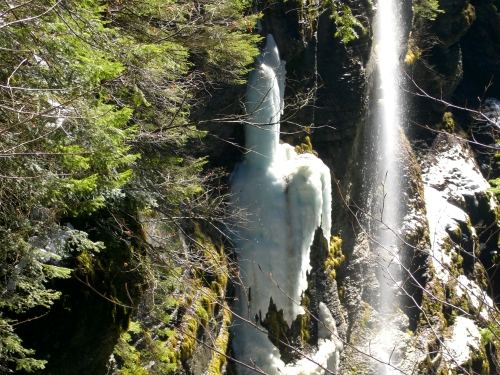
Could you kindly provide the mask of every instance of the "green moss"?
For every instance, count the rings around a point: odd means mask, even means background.
[[[446,327],[446,320],[443,311],[443,305],[441,301],[445,301],[445,289],[437,279],[432,279],[426,286],[426,290],[422,296],[422,304],[421,302],[422,311],[419,322],[419,326],[428,326],[429,324],[438,324],[442,328]],[[426,320],[429,319],[429,322]]]
[[[406,65],[412,65],[418,60],[422,57],[422,51],[420,47],[418,46],[416,41],[413,37],[411,33],[410,33],[407,50],[404,61]]]
[[[306,313],[307,314],[302,314],[297,316],[296,320],[299,328],[299,338],[303,344],[307,343],[309,342],[311,338],[310,329],[310,315]]]
[[[338,292],[339,298],[341,302],[345,300],[345,287],[343,285],[339,285],[338,288]]]
[[[327,277],[333,280],[336,278],[336,270],[345,260],[345,256],[342,251],[342,241],[341,237],[337,236],[332,236],[330,240],[328,254],[325,260],[324,264],[325,270]]]
[[[119,360],[121,366],[117,370],[117,374],[122,375],[147,375],[151,372],[145,367],[149,360],[153,360],[157,362],[156,368],[165,374],[174,373],[178,366],[178,356],[176,348],[176,341],[174,335],[168,335],[166,341],[156,340],[152,338],[150,330],[145,328],[138,322],[131,321],[128,330],[122,333],[115,348],[114,353],[115,357]],[[143,346],[139,348],[134,344],[136,337],[141,337]]]
[[[93,259],[89,251],[84,251],[78,255],[77,258],[78,268],[82,270],[84,274],[86,274],[90,275],[94,274],[94,268]]]
[[[315,151],[314,150],[312,145],[311,140],[309,136],[306,136],[303,143],[299,144],[300,145],[295,146],[295,151],[299,154],[309,153],[314,155],[317,156],[318,156],[317,152]]]
[[[476,374],[490,374],[490,366],[487,354],[486,353],[486,349],[482,344],[479,349],[474,351],[470,360],[466,363],[464,367],[469,368],[471,373]]]
[[[223,314],[222,323],[217,337],[214,344],[214,349],[213,354],[208,366],[208,374],[213,375],[217,375],[221,374],[222,367],[227,361],[225,354],[227,350],[229,341],[229,328],[232,316],[231,312],[227,303],[224,303],[223,308]]]
[[[174,276],[165,278],[157,287],[159,295],[155,294],[155,305],[149,316],[154,318],[154,324],[139,328],[132,322],[115,351],[115,356],[120,366],[119,374],[142,374],[141,369],[148,368],[148,373],[174,374],[192,358],[199,344],[198,340],[206,340],[207,334],[217,327],[217,306],[224,298],[228,281],[228,264],[222,245],[217,245],[202,231],[201,226],[195,225],[191,234],[192,240],[193,252],[200,256],[195,268],[186,276],[185,270],[175,269]],[[223,301],[225,308],[221,315],[220,329],[215,343],[209,339],[208,345],[214,345],[219,352],[226,353],[231,313]],[[210,374],[218,374],[225,361],[224,355],[216,356],[214,351],[209,367]],[[174,321],[171,316],[172,310],[178,313]],[[183,278],[180,286],[178,279]]]
[[[451,256],[451,262],[449,268],[451,275],[455,278],[463,274],[463,259],[462,255],[461,255],[455,251],[452,251]]]
[[[223,295],[227,286],[229,275],[227,259],[225,254],[224,245],[220,243],[216,245],[211,238],[204,234],[199,224],[195,222],[193,234],[195,245],[203,255],[203,261],[200,269],[195,270],[197,273],[197,278],[204,281],[204,285],[210,288],[214,292],[219,295]]]
[[[488,290],[489,289],[491,285],[491,281],[488,274],[486,270],[483,266],[478,263],[474,263],[474,277],[479,287],[484,290]]]
[[[180,355],[183,362],[184,362],[191,358],[196,346],[197,330],[198,332],[199,322],[195,316],[189,315],[182,325],[182,329],[181,330],[183,335],[182,340],[180,347]]]
[[[349,366],[348,369],[350,375],[355,375],[364,374],[366,370],[366,366],[361,365],[363,364],[358,364],[358,366]]]
[[[200,287],[201,295],[196,304],[195,311],[196,315],[198,318],[202,326],[207,326],[210,319],[214,314],[214,307],[217,302],[218,295],[208,288],[204,287]]]
[[[500,326],[496,324],[492,323],[490,323],[487,327],[482,329],[481,332],[481,341],[483,345],[484,345],[496,342],[500,345]]]
[[[413,46],[412,48],[408,48],[404,60],[405,64],[410,65],[414,64],[417,60],[421,58],[422,54],[422,53],[421,49],[417,46]]]
[[[353,318],[353,325],[351,333],[351,340],[350,340],[353,345],[358,345],[363,343],[367,336],[371,321],[372,315],[372,307],[367,303],[361,300],[361,306],[357,313],[355,318]]]
[[[202,326],[206,326],[209,320],[209,314],[205,308],[201,305],[198,305],[196,309],[196,314],[200,321],[200,323]]]
[[[450,112],[445,112],[443,115],[441,124],[443,129],[447,132],[450,133],[454,133],[456,124],[452,113]]]
[[[370,325],[369,324],[371,317],[372,312],[370,307],[368,304],[364,303],[363,304],[362,315],[361,317],[360,324],[362,328],[366,328]]]
[[[214,315],[214,307],[216,304],[219,297],[216,293],[206,286],[200,285],[202,281],[200,280],[195,281],[192,291],[195,296],[186,297],[185,309],[187,311],[182,320],[180,331],[182,337],[182,341],[180,347],[180,356],[182,361],[184,362],[191,358],[197,345],[198,334],[201,329],[206,330],[209,328],[209,323]]]
[[[180,361],[185,362],[191,358],[198,344],[198,339],[203,339],[202,331],[208,331],[215,321],[215,308],[220,300],[224,298],[228,280],[228,265],[222,244],[216,245],[213,240],[204,233],[200,225],[195,223],[193,230],[194,245],[198,253],[203,256],[199,266],[193,273],[194,278],[190,282],[190,292],[186,294],[184,304],[186,311],[182,321],[180,331],[182,339],[180,346]],[[219,342],[215,344],[217,350],[225,353],[225,349],[218,350],[226,345],[223,341],[228,339],[227,332],[231,315],[224,311],[222,318],[223,322],[219,334]],[[223,365],[223,357],[213,358],[209,366],[214,373],[218,373],[215,369]]]
[[[470,312],[470,307],[466,294],[460,297],[456,294],[457,286],[457,281],[453,278],[444,286],[445,290],[446,302],[447,300],[448,304],[443,304],[443,313],[446,320],[448,326],[453,325],[457,316]]]
[[[472,25],[476,19],[476,15],[475,8],[471,3],[467,3],[462,11],[462,15],[463,15],[468,25]]]

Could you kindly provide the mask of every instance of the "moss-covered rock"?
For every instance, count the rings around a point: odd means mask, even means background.
[[[188,250],[192,257],[183,260],[190,268],[175,267],[162,271],[149,281],[156,284],[154,288],[147,291],[135,316],[135,321],[131,322],[127,330],[123,332],[115,349],[111,368],[118,375],[159,373],[164,374],[201,374],[209,370],[214,374],[220,373],[225,361],[231,316],[225,297],[229,275],[228,260],[219,237],[211,238],[201,225],[194,223],[189,230]]]
[[[345,256],[342,251],[342,241],[341,237],[337,236],[332,236],[330,240],[328,256],[327,257],[324,264],[325,271],[330,279],[336,279],[336,270],[345,260]]]

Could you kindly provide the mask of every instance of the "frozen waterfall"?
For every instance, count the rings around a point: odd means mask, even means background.
[[[285,69],[273,37],[269,34],[264,50],[257,60],[256,69],[250,74],[245,105],[247,115],[245,128],[247,153],[244,160],[234,171],[231,179],[233,205],[246,213],[246,222],[242,224],[234,241],[237,250],[240,273],[241,285],[238,290],[235,311],[242,319],[236,318],[233,327],[233,348],[237,360],[256,367],[269,374],[324,374],[326,369],[336,372],[341,344],[336,337],[336,325],[327,306],[320,302],[319,317],[326,329],[320,335],[317,350],[297,362],[286,364],[281,360],[279,350],[269,339],[266,331],[261,324],[265,317],[272,299],[278,311],[283,309],[283,317],[289,326],[296,317],[306,312],[300,305],[302,293],[307,289],[307,273],[310,268],[309,259],[315,231],[320,227],[324,236],[329,242],[331,229],[331,182],[329,169],[320,159],[311,154],[297,154],[292,146],[279,143],[280,119],[283,108]],[[252,370],[239,365],[238,374],[254,374]]]

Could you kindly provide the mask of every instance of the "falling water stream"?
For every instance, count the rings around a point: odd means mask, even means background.
[[[398,308],[396,293],[398,284],[401,279],[401,269],[399,259],[398,233],[402,219],[400,203],[402,198],[401,194],[401,170],[399,162],[402,115],[402,98],[400,62],[402,27],[398,0],[379,0],[375,20],[374,47],[372,55],[375,70],[374,101],[373,106],[374,114],[371,126],[377,134],[375,148],[377,156],[375,160],[376,180],[374,195],[376,203],[372,212],[372,229],[374,237],[376,255],[379,261],[377,271],[380,287],[379,311],[382,322],[380,331],[375,340],[377,358],[385,362],[394,361],[391,357],[396,344],[392,319]],[[384,374],[400,373],[389,366],[384,366]]]

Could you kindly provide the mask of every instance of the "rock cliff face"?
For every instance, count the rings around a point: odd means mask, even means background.
[[[486,228],[497,226],[495,216],[496,202],[488,191],[489,185],[480,172],[475,162],[470,148],[465,141],[453,135],[439,135],[422,160],[425,201],[429,228],[430,249],[427,267],[428,278],[422,305],[422,312],[417,330],[420,340],[427,338],[427,346],[432,345],[439,355],[429,355],[426,363],[421,365],[422,371],[445,372],[449,369],[461,368],[472,373],[494,373],[497,369],[497,348],[490,350],[485,342],[481,340],[480,329],[491,324],[497,324],[498,312],[491,297],[492,287],[485,264],[490,255],[487,241],[481,241],[479,237]],[[478,211],[482,212],[480,221],[472,220]],[[432,330],[439,332],[441,336],[438,340]],[[498,232],[495,239],[498,242]],[[431,368],[425,367],[431,364]]]
[[[399,163],[403,172],[403,221],[400,233],[404,279],[398,286],[401,310],[392,317],[395,341],[391,365],[406,372],[423,374],[470,373],[488,374],[498,372],[500,346],[492,327],[498,324],[498,283],[494,281],[497,270],[498,224],[496,203],[486,180],[497,176],[491,153],[477,155],[488,148],[468,140],[495,143],[491,132],[484,134],[493,124],[479,123],[477,113],[456,108],[460,106],[481,111],[478,95],[499,96],[499,1],[441,1],[432,16],[420,10],[431,2],[416,0],[403,2],[402,9],[408,39],[406,56],[400,58],[406,65],[408,99],[407,128],[401,139]],[[334,189],[333,232],[342,236],[345,261],[338,267],[333,279],[321,277],[321,251],[313,255],[311,277],[314,281],[307,295],[314,300],[317,294],[328,295],[345,348],[341,368],[343,374],[378,374],[384,366],[375,359],[375,333],[380,327],[378,299],[380,284],[376,274],[377,259],[371,250],[373,243],[366,222],[365,202],[370,182],[370,129],[368,125],[370,82],[367,67],[372,38],[373,2],[345,1],[366,28],[359,39],[346,45],[333,37],[336,27],[327,8],[311,15],[304,6],[313,2],[290,1],[266,4],[262,26],[263,33],[272,33],[287,63],[288,80],[286,93],[288,102],[303,100],[306,105],[286,107],[283,139],[293,144],[300,143],[304,134],[309,134],[314,148],[332,171]]]

